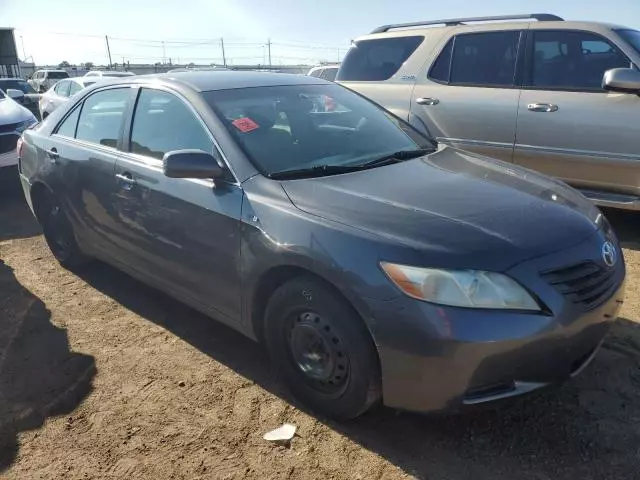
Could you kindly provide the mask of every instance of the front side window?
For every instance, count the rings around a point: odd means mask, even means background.
[[[170,93],[164,91],[142,88],[136,106],[132,125],[130,151],[134,153],[155,158],[161,160],[167,152],[184,149],[197,149],[213,154],[213,143],[206,129],[194,114],[181,99]]]
[[[70,82],[66,81],[60,81],[55,85],[54,90],[56,94],[62,97],[67,97],[69,96],[69,92]]]
[[[607,70],[615,68],[627,68],[631,65],[629,59],[612,44],[603,37],[589,32],[573,31],[534,31],[533,36],[533,52],[531,56],[530,67],[525,80],[525,85],[539,88],[602,91],[602,82],[604,74]]]
[[[399,37],[365,40],[354,42],[344,59],[337,76],[338,81],[381,81],[386,80],[393,76],[424,40],[424,36],[406,36]]]
[[[115,148],[120,134],[130,93],[130,88],[118,88],[96,92],[85,100],[82,107],[76,133],[76,138],[85,141]]]
[[[76,128],[80,112],[80,108],[76,108],[58,127],[56,134],[71,138],[75,138]]]
[[[498,87],[514,85],[520,35],[520,31],[501,31],[458,35],[454,41],[449,76],[449,83],[461,85],[488,86]],[[437,65],[440,76],[446,69],[446,57],[441,65]],[[446,47],[442,54],[447,55]]]
[[[230,132],[259,170],[266,175],[297,169],[356,166],[398,152],[432,147],[430,141],[407,124],[371,102],[339,86],[327,84],[323,85],[298,85],[224,90],[207,92],[203,94]]]

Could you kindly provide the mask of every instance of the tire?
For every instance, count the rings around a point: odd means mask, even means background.
[[[65,268],[73,271],[89,262],[89,258],[83,254],[77,243],[71,224],[63,210],[57,197],[53,194],[49,192],[42,195],[40,199],[40,205],[37,206],[38,220],[42,228],[45,240],[56,260]]]
[[[381,398],[379,363],[373,340],[360,317],[346,301],[322,282],[310,277],[301,277],[289,281],[278,288],[269,300],[265,314],[264,337],[271,359],[288,388],[294,396],[313,411],[330,418],[341,420],[353,419],[365,412]]]

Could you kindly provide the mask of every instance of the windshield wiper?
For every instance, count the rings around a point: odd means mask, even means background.
[[[404,150],[385,155],[361,164],[355,165],[361,169],[370,168],[383,165],[389,163],[394,163],[423,156],[433,152],[433,149],[429,149],[421,148],[422,149]]]
[[[350,172],[360,170],[359,167],[336,165],[328,165],[324,164],[306,168],[287,170],[268,174],[268,177],[272,179],[292,179],[314,177],[324,176]]]
[[[413,150],[404,150],[385,155],[361,164],[349,165],[319,165],[306,168],[286,170],[269,174],[268,177],[272,179],[293,179],[315,177],[326,176],[363,170],[419,157],[434,152],[430,149],[417,149]]]

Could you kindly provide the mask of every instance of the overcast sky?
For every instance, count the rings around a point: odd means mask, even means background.
[[[222,61],[219,38],[224,36],[227,56],[235,63],[261,63],[268,58],[267,40],[271,39],[272,63],[307,63],[321,60],[336,61],[345,53],[351,39],[383,24],[441,18],[536,12],[554,13],[567,19],[605,21],[640,28],[640,0],[536,0],[453,0],[439,1],[415,0],[105,0],[0,0],[0,26],[16,28],[16,39],[20,56],[33,57],[38,64],[55,63],[65,60],[74,63],[90,61],[101,65],[108,62],[104,35],[109,34],[113,62],[120,62],[123,57],[133,63],[153,63],[157,61],[208,63]]]

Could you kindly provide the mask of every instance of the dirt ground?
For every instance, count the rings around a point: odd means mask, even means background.
[[[20,194],[0,198],[0,352],[0,479],[275,479],[279,478],[330,479],[578,479],[638,479],[640,475],[640,302],[637,295],[640,279],[640,215],[607,212],[623,241],[628,269],[627,302],[596,360],[582,375],[560,388],[498,409],[451,417],[427,417],[381,408],[352,423],[340,425],[317,419],[296,407],[278,385],[262,350],[249,340],[106,265],[97,263],[79,277],[59,267],[49,252]],[[267,443],[261,435],[284,422],[296,423],[299,434],[288,448]]]

